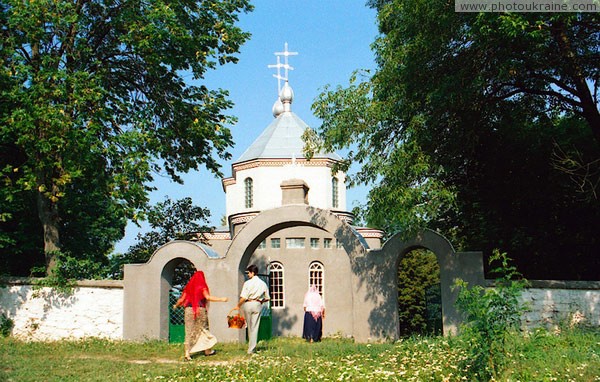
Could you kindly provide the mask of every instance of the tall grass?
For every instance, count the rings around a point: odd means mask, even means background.
[[[554,334],[542,329],[537,330],[525,336],[515,337],[509,340],[508,348],[513,350],[508,356],[508,361],[499,380],[506,381],[558,381],[562,382],[577,381],[600,381],[600,329],[565,329],[559,334]]]
[[[460,338],[412,338],[391,343],[369,344],[357,344],[347,339],[325,339],[320,343],[309,344],[298,338],[279,338],[259,343],[259,354],[247,356],[245,344],[232,343],[216,345],[217,355],[209,357],[200,356],[189,362],[183,362],[183,345],[154,341],[139,343],[99,340],[44,342],[24,342],[9,338],[0,338],[0,381],[83,381],[342,381],[468,381],[469,359]],[[511,352],[507,366],[497,381],[600,381],[600,333],[596,331],[580,331],[574,330],[555,335],[541,330],[527,337],[519,336],[510,339]]]

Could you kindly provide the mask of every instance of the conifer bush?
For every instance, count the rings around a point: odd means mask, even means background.
[[[6,337],[10,336],[13,326],[14,328],[14,324],[13,320],[8,317],[4,314],[0,314],[0,334],[2,337]]]

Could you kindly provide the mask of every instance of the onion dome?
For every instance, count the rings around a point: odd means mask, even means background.
[[[284,106],[280,98],[278,97],[273,106],[272,109],[273,116],[276,118],[280,116],[284,111]]]
[[[280,95],[279,97],[283,105],[284,111],[285,112],[290,112],[291,110],[291,104],[293,100],[294,96],[293,90],[292,89],[289,85],[287,81],[286,81],[282,89],[281,90]]]

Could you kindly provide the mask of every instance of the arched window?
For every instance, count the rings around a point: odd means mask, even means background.
[[[312,262],[309,266],[309,273],[308,282],[309,286],[314,285],[317,289],[323,298],[324,300],[324,269],[323,265],[319,262]]]
[[[244,180],[245,190],[245,208],[252,208],[253,206],[253,179],[251,178],[247,178]]]
[[[339,203],[338,190],[338,179],[334,177],[332,179],[332,207],[334,208],[338,208]]]
[[[271,262],[269,265],[269,282],[271,302],[271,308],[285,308],[284,291],[284,269],[282,264],[278,262]]]

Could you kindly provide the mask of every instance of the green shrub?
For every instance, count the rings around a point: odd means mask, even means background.
[[[10,336],[11,333],[14,326],[14,324],[13,320],[8,317],[4,314],[0,314],[0,334],[2,337],[6,337]]]
[[[488,381],[500,374],[508,359],[507,339],[509,335],[518,331],[521,316],[524,310],[520,303],[519,298],[527,282],[523,279],[514,266],[509,265],[510,260],[505,253],[500,253],[496,250],[489,260],[493,273],[498,275],[494,288],[484,288],[480,286],[474,286],[469,288],[466,282],[460,279],[456,281],[454,288],[458,288],[457,307],[464,315],[465,321],[461,328],[460,334],[463,338],[470,356],[470,377],[474,380]],[[497,267],[493,269],[494,263],[500,263]]]
[[[68,294],[72,293],[75,283],[76,278],[69,274],[68,266],[66,269],[65,266],[65,259],[69,259],[69,255],[59,251],[55,251],[54,253],[57,263],[56,269],[46,276],[33,281],[33,289],[36,291],[44,287],[49,287],[54,288],[58,293]],[[39,274],[43,274],[47,271],[45,267],[32,267],[31,272],[32,276]]]

